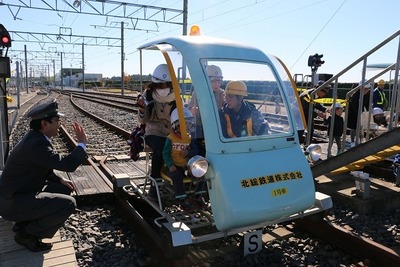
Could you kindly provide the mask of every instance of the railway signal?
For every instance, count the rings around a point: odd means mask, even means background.
[[[316,84],[317,80],[317,76],[316,74],[318,69],[321,65],[325,63],[325,62],[326,61],[322,60],[323,54],[319,54],[315,53],[317,54],[311,55],[309,56],[308,61],[308,66],[311,67],[312,75],[311,74],[313,84]]]
[[[321,65],[325,63],[325,61],[320,59],[323,57],[323,54],[320,54],[320,55],[316,53],[315,55],[310,55],[308,59],[308,66],[312,68],[313,72],[315,68],[315,72]]]
[[[8,32],[5,27],[1,24],[0,25],[0,47],[11,47],[11,38]]]

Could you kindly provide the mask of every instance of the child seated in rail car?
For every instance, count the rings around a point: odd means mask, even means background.
[[[181,209],[188,211],[192,211],[195,207],[188,198],[185,191],[183,179],[184,179],[186,169],[185,169],[189,159],[198,154],[198,149],[194,141],[189,134],[194,123],[194,116],[187,108],[183,108],[185,123],[186,121],[187,136],[182,136],[180,129],[180,124],[178,114],[178,110],[174,109],[171,114],[171,121],[173,132],[168,135],[165,144],[163,151],[163,156],[167,169],[167,175],[172,179],[175,192],[175,198],[179,201]],[[196,193],[195,204],[200,208],[205,207],[204,199],[202,197],[204,182],[199,182],[196,187]]]

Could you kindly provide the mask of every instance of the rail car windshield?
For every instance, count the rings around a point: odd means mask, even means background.
[[[288,117],[288,108],[298,108],[297,104],[292,107],[288,107],[282,96],[282,90],[270,66],[266,64],[260,64],[252,62],[213,60],[202,60],[201,63],[206,77],[212,90],[211,98],[213,102],[214,109],[218,114],[217,118],[220,122],[219,132],[222,140],[229,142],[238,138],[245,139],[259,138],[265,136],[272,137],[293,134],[293,128]],[[190,91],[191,96],[188,106],[196,117],[196,137],[202,137],[201,119],[199,117],[199,106],[195,104],[198,100],[196,96],[202,88],[197,88],[193,86]]]

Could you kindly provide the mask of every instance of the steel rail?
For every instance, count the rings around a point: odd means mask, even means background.
[[[301,219],[295,220],[295,227],[303,230],[319,237],[332,244],[334,244],[340,248],[361,259],[369,266],[369,262],[376,266],[400,266],[400,255],[395,251],[378,243],[351,232],[333,223],[322,220],[316,220],[313,218],[306,217]]]

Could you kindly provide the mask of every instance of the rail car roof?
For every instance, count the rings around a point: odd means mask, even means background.
[[[150,42],[138,47],[139,50],[158,50],[158,45],[166,45],[168,51],[175,51],[180,52],[184,55],[189,55],[192,57],[196,56],[198,58],[224,58],[241,59],[260,60],[264,60],[268,58],[262,51],[258,49],[245,44],[224,39],[204,36],[179,36],[175,37],[170,37]]]

